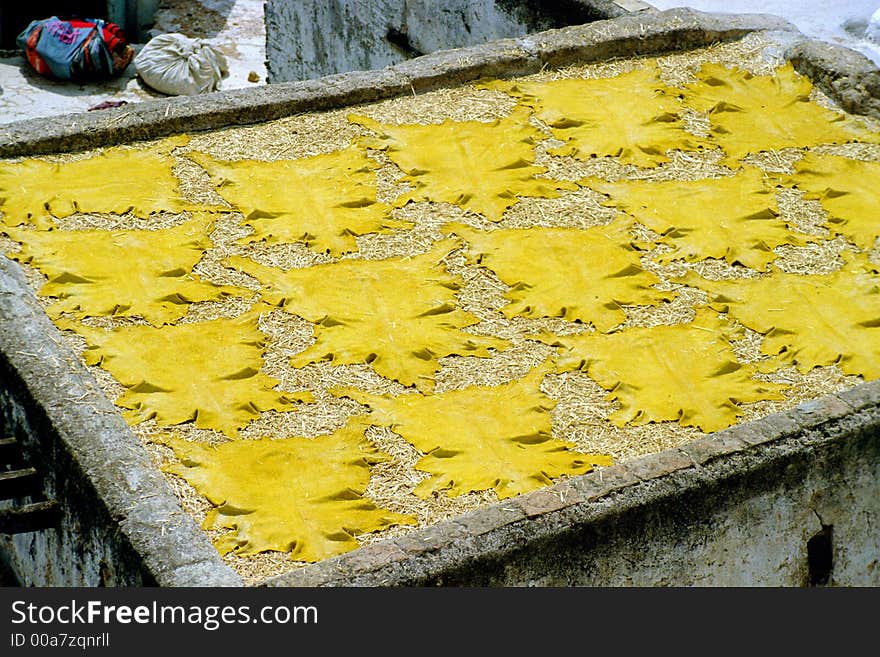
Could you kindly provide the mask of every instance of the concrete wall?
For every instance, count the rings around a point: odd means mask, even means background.
[[[274,83],[315,78],[341,72],[377,69],[440,50],[475,45],[496,39],[520,36],[540,30],[587,22],[615,14],[613,3],[598,4],[594,7],[582,2],[539,3],[526,0],[447,0],[441,3],[430,0],[268,0],[265,7],[268,83]]]
[[[880,380],[875,382],[697,440],[679,449],[650,455],[493,505],[391,541],[378,543],[266,581],[267,586],[784,586],[880,586]]]
[[[469,47],[440,51],[383,69],[332,75],[321,78],[216,92],[195,97],[179,96],[141,102],[115,109],[6,123],[0,133],[0,157],[69,152],[187,132],[258,123],[301,113],[328,110],[466,83],[484,77],[506,77],[536,73],[545,68],[707,47],[714,43],[737,39],[757,30],[792,36],[780,49],[780,56],[786,57],[797,48],[803,50],[794,64],[800,69],[815,65],[822,74],[819,85],[836,100],[846,100],[849,111],[880,116],[873,91],[880,76],[872,62],[863,56],[841,64],[844,54],[859,55],[839,46],[830,46],[832,53],[820,61],[812,52],[825,45],[809,41],[784,19],[765,15],[713,15],[681,8],[662,12],[642,12],[613,19],[535,33],[519,38],[503,39]]]

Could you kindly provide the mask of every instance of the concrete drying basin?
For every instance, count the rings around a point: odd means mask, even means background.
[[[272,1],[266,3],[267,47],[267,65],[270,83],[287,82],[358,70],[378,69],[441,50],[471,46],[502,38],[522,37],[530,33],[624,15],[628,11],[614,2],[564,2],[548,4],[525,1],[465,0],[443,3],[390,1],[358,3],[312,0],[308,2]]]

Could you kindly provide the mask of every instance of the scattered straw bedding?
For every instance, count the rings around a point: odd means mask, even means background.
[[[328,112],[299,115],[263,124],[194,134],[189,145],[177,151],[199,150],[223,159],[290,159],[330,152],[344,147],[367,130],[346,120],[354,112],[391,124],[440,122],[446,119],[490,121],[510,113],[515,101],[503,93],[464,86]],[[333,386],[355,386],[370,392],[400,392],[402,386],[378,376],[368,365],[332,367],[324,362],[296,370],[288,366],[288,358],[310,345],[312,330],[308,321],[275,310],[264,317],[260,328],[271,338],[263,371],[281,381],[279,390],[312,390],[317,400],[293,413],[267,412],[241,432],[243,438],[298,435],[315,436],[339,429],[350,415],[364,412],[355,401],[332,397],[326,390]],[[544,327],[562,335],[588,329],[562,320],[506,319],[499,312],[506,286],[487,270],[468,264],[457,251],[447,258],[448,269],[467,283],[460,293],[461,306],[482,320],[469,331],[511,339],[516,346],[490,359],[445,357],[437,379],[437,392],[470,386],[502,384],[518,378],[548,357],[551,348],[522,337]],[[606,420],[616,403],[605,400],[606,392],[583,372],[546,376],[542,390],[558,402],[552,413],[554,437],[574,442],[580,451],[609,454],[618,462],[679,446],[703,435],[699,430],[670,422],[617,428]],[[421,499],[410,492],[426,475],[413,467],[422,455],[411,445],[388,429],[373,427],[367,436],[393,458],[376,466],[366,495],[380,506],[417,517],[421,528],[497,500],[491,492]],[[221,215],[211,236],[215,245],[197,266],[196,273],[212,282],[257,287],[255,280],[220,266],[220,260],[234,253],[289,270],[331,260],[300,245],[234,244],[251,229],[240,226],[241,214]],[[549,168],[548,177],[575,181],[589,174],[610,179],[692,180],[729,174],[713,154],[676,154],[671,163],[645,171],[607,157],[584,162],[546,155],[546,149],[559,144],[549,138],[538,146],[538,164]],[[413,203],[394,211],[396,216],[415,222],[415,229],[358,238],[359,255],[347,256],[374,259],[420,253],[441,237],[440,226],[455,221],[490,229],[490,223],[449,204]],[[525,199],[509,210],[498,227],[554,226],[585,227],[610,222],[616,213],[600,204],[600,196],[585,188],[551,199]],[[740,41],[658,58],[666,83],[689,83],[701,64],[712,60],[767,75],[779,62],[763,56],[769,43],[759,34]],[[792,385],[785,400],[744,405],[744,422],[859,384],[860,377],[845,376],[833,365],[802,375],[792,368],[768,375],[767,379]],[[778,247],[776,264],[788,272],[808,273],[829,272],[840,266],[839,252],[855,248],[839,238],[803,247]],[[695,305],[705,300],[700,291],[685,289],[671,302],[657,308],[629,307],[627,323],[635,327],[689,322]],[[824,236],[824,213],[817,202],[803,200],[798,191],[784,191],[776,199],[784,219],[803,232]],[[281,553],[265,553],[248,559],[229,554],[224,559],[250,584],[303,565]],[[720,261],[660,266],[647,253],[642,265],[664,279],[692,268],[708,278],[755,276],[755,272]],[[184,195],[191,201],[222,204],[202,168],[181,156],[176,169]],[[546,71],[528,78],[536,80],[615,75],[641,66],[638,58]],[[247,309],[252,301],[235,298],[226,302],[193,304],[184,322],[235,316]],[[146,227],[146,222],[132,217],[79,216],[58,222],[64,229]],[[400,171],[379,153],[370,153],[382,164],[378,178],[378,200],[389,202],[404,190]],[[182,479],[167,475],[185,510],[200,523],[211,505]],[[800,151],[779,151],[752,157],[750,162],[769,172],[791,172]],[[132,427],[159,466],[174,456],[149,439],[163,430],[150,421]],[[859,159],[880,161],[880,146],[848,145],[813,149]],[[741,361],[757,360],[761,336],[750,332],[734,347]],[[122,387],[105,371],[93,366],[91,370],[111,400],[121,393]],[[223,442],[224,436],[185,425],[178,432],[192,441]],[[362,543],[378,541],[413,529],[404,526],[360,537]],[[706,116],[688,115],[689,129],[698,134],[706,130]],[[149,221],[152,228],[166,227],[186,219],[180,214]],[[30,285],[36,290],[45,280],[37,271],[25,266]],[[108,327],[132,321],[104,318],[91,322]],[[0,249],[17,251],[15,243],[0,236]],[[67,335],[77,352],[85,346],[78,337]],[[830,108],[835,106],[817,90],[816,101]],[[876,247],[870,257],[880,262]],[[88,154],[59,156],[62,160]]]

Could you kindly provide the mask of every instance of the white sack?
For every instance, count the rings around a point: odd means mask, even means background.
[[[868,26],[865,33],[865,38],[875,43],[880,44],[880,7],[871,15]]]
[[[221,52],[203,39],[191,38],[179,33],[168,33],[155,36],[146,43],[134,59],[134,63],[138,74],[147,85],[160,92],[171,95],[195,95],[218,90],[220,81],[228,71],[227,62]]]

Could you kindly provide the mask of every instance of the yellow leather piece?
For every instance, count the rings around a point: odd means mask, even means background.
[[[257,326],[259,314],[264,309],[256,308],[234,319],[222,319],[159,327],[138,325],[106,330],[89,327],[70,321],[57,322],[61,328],[71,329],[83,336],[88,344],[83,356],[87,365],[98,365],[112,374],[126,389],[114,402],[129,410],[123,416],[133,425],[152,418],[162,427],[193,421],[196,427],[216,430],[236,438],[240,429],[267,410],[290,411],[292,401],[313,401],[312,393],[281,393],[273,389],[280,382],[260,372],[266,337]]]
[[[595,179],[583,180],[583,184],[610,196],[606,205],[620,209],[662,236],[659,241],[672,246],[673,250],[659,255],[656,261],[665,264],[678,259],[693,262],[710,258],[723,259],[732,264],[738,263],[763,272],[776,256],[772,248],[784,244],[802,245],[805,239],[817,239],[791,232],[784,221],[778,218],[775,190],[764,183],[762,170],[747,166],[732,176],[691,181],[659,181],[626,180],[612,183]]]
[[[372,408],[366,420],[377,425],[389,427],[426,455],[416,463],[416,469],[432,474],[415,488],[414,493],[424,499],[439,491],[453,497],[474,491],[494,490],[501,499],[547,486],[557,477],[587,473],[596,465],[612,465],[609,456],[574,452],[571,443],[553,439],[550,412],[556,403],[540,391],[540,384],[552,367],[545,364],[534,369],[521,379],[499,386],[475,386],[432,395],[406,394],[398,396],[372,395],[353,388],[338,388],[330,391],[337,396],[347,396]]]
[[[478,323],[477,318],[457,307],[455,294],[462,282],[445,270],[441,259],[460,245],[452,240],[443,240],[426,253],[410,257],[381,260],[346,260],[286,271],[261,265],[242,257],[229,257],[224,263],[257,278],[262,284],[263,299],[315,324],[315,343],[291,359],[291,365],[298,367],[328,359],[334,364],[354,364],[368,362],[381,375],[424,391],[431,390],[439,358],[453,354],[488,357],[493,349],[502,350],[510,346],[506,340],[469,334],[460,329]]]
[[[528,110],[520,109],[509,116],[490,122],[471,121],[459,122],[448,120],[440,124],[383,125],[365,116],[352,115],[348,119],[381,135],[375,139],[364,138],[363,145],[383,151],[406,175],[401,179],[416,188],[399,196],[394,204],[400,207],[411,201],[447,202],[480,214],[492,221],[500,221],[506,209],[517,203],[520,197],[558,198],[560,189],[572,190],[579,188],[573,183],[537,177],[548,169],[535,165],[534,145],[543,138],[542,133],[528,122]]]
[[[807,153],[795,166],[795,175],[782,177],[784,184],[796,187],[805,192],[805,198],[819,201],[828,214],[829,229],[844,235],[860,248],[867,250],[873,248],[876,239],[880,234],[880,222],[877,215],[877,196],[880,189],[880,162],[854,160],[838,156]]]
[[[649,66],[609,78],[589,79],[564,79],[545,82],[520,82],[493,81],[480,84],[479,88],[500,90],[518,98],[519,104],[532,108],[536,117],[548,125],[556,138],[566,143],[548,153],[585,160],[595,157],[618,156],[623,163],[648,168],[669,161],[668,150],[694,151],[706,145],[704,140],[686,131],[679,115],[683,108],[676,96],[679,91],[667,87],[660,81],[656,65]]]
[[[23,246],[21,252],[9,254],[15,259],[33,266],[50,279],[39,291],[40,296],[58,298],[46,309],[51,317],[71,312],[77,318],[101,316],[140,317],[154,325],[173,322],[186,315],[190,302],[216,301],[230,295],[250,295],[250,291],[203,282],[191,271],[212,244],[209,235],[212,218],[203,214],[176,227],[158,230],[53,230],[49,231],[6,229],[8,235]]]
[[[229,529],[233,531],[217,538],[214,543],[220,553],[247,556],[269,551],[288,552],[292,560],[315,562],[358,548],[356,536],[403,524],[416,524],[415,518],[378,507],[363,495],[370,479],[371,466],[388,458],[364,438],[365,425],[356,418],[333,433],[313,438],[294,437],[282,439],[235,440],[215,446],[168,437],[162,441],[173,449],[180,462],[167,465],[164,470],[184,478],[213,505],[203,523],[204,530]]]
[[[469,259],[492,270],[510,289],[505,295],[511,302],[500,310],[505,316],[554,317],[591,323],[599,330],[605,332],[627,319],[622,305],[657,305],[669,295],[652,286],[661,282],[659,278],[641,267],[639,252],[632,247],[629,231],[632,221],[622,217],[607,225],[587,229],[565,228],[536,228],[481,231],[457,224],[447,225],[443,230],[454,233],[467,241]]]
[[[609,392],[608,399],[619,402],[620,408],[611,413],[608,419],[618,426],[653,422],[676,421],[683,426],[694,426],[705,432],[717,431],[735,424],[742,410],[736,404],[782,398],[780,392],[786,387],[752,378],[758,371],[755,367],[738,363],[732,349],[724,337],[730,329],[715,313],[704,309],[699,311],[692,323],[669,326],[627,328],[611,334],[587,334],[557,338],[548,334],[540,337],[543,341],[562,347],[556,361],[560,371],[583,370]]]
[[[53,227],[52,218],[64,218],[78,213],[95,214],[124,214],[128,212],[144,219],[157,212],[176,213],[199,208],[183,199],[179,190],[179,182],[172,171],[175,161],[170,154],[173,149],[189,142],[186,136],[164,139],[159,145],[148,148],[109,148],[90,158],[61,163],[38,159],[31,159],[0,165],[0,210],[3,214],[3,223],[8,226],[32,224],[40,228]]]
[[[880,276],[877,265],[869,261],[865,255],[844,255],[845,264],[841,269],[826,275],[800,275],[775,271],[767,278],[727,281],[709,281],[692,273],[682,280],[687,284],[708,291],[712,307],[731,316],[747,327],[765,335],[761,348],[762,354],[776,357],[766,369],[774,369],[780,365],[793,364],[802,374],[815,367],[836,364],[845,374],[860,375],[868,381],[880,377]]]
[[[721,162],[734,169],[747,154],[787,148],[802,148],[825,144],[836,144],[857,141],[877,142],[880,135],[868,130],[843,114],[823,107],[811,100],[812,82],[795,71],[789,62],[776,69],[772,75],[755,75],[737,68],[728,68],[718,63],[705,63],[698,73],[696,82],[685,86],[683,97],[685,105],[709,114],[711,125],[711,141],[721,147],[727,156]]]
[[[314,250],[335,256],[357,251],[356,237],[364,234],[411,227],[413,223],[394,219],[389,214],[391,207],[376,200],[376,162],[367,156],[363,149],[350,147],[343,150],[292,160],[266,161],[249,160],[223,161],[202,153],[193,152],[186,155],[207,171],[221,196],[245,215],[244,224],[254,227],[254,232],[242,239],[241,243],[264,241],[271,243],[304,243]]]

